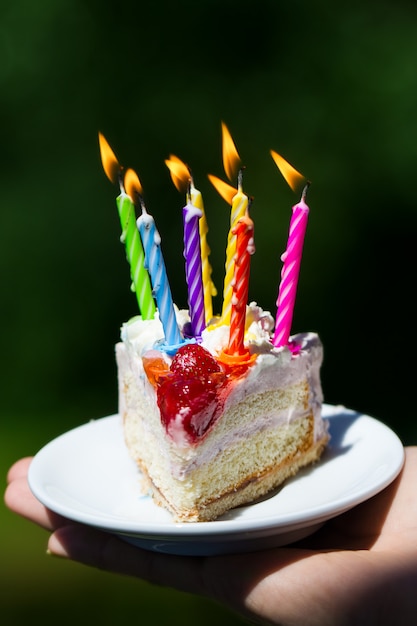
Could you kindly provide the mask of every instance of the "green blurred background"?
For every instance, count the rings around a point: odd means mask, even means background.
[[[326,347],[322,379],[327,403],[341,403],[374,416],[391,426],[406,444],[416,442],[417,429],[409,398],[414,382],[415,267],[417,135],[417,5],[410,1],[351,1],[209,0],[192,1],[2,0],[0,7],[0,195],[1,351],[1,413],[0,460],[4,486],[7,469],[19,456],[30,455],[55,436],[89,420],[117,411],[114,347],[122,322],[138,312],[131,290],[115,202],[117,191],[104,176],[99,157],[97,134],[101,129],[124,165],[134,167],[141,179],[147,206],[157,222],[174,298],[180,306],[186,306],[186,290],[182,270],[182,197],[173,187],[164,160],[171,152],[190,164],[205,201],[215,281],[221,290],[229,210],[207,181],[208,172],[222,177],[220,122],[226,121],[245,166],[245,190],[255,198],[252,209],[257,250],[252,262],[250,297],[274,313],[280,267],[279,256],[285,247],[291,206],[298,199],[286,185],[268,153],[272,147],[313,181],[309,196],[310,211],[293,331],[318,330]],[[217,605],[46,557],[46,534],[1,507],[0,574],[2,624],[22,624],[38,616],[45,625],[87,623],[90,616],[103,625],[138,620],[142,623],[179,624],[245,623]]]

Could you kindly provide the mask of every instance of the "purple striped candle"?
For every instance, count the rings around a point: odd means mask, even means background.
[[[205,317],[204,294],[202,274],[201,247],[199,229],[199,221],[203,214],[201,210],[189,202],[183,209],[184,239],[184,251],[186,278],[188,289],[188,302],[191,326],[191,333],[195,338],[200,336],[205,327]]]

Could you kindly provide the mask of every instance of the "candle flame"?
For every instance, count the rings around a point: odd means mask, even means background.
[[[140,180],[136,173],[133,169],[130,168],[126,170],[124,180],[124,184],[126,192],[130,197],[133,203],[136,204],[138,199],[142,197],[143,189]]]
[[[230,133],[227,127],[223,121],[222,124],[222,148],[223,164],[226,175],[230,181],[233,181],[239,168],[240,162],[241,161],[238,153]]]
[[[293,191],[296,191],[307,179],[300,173],[281,156],[275,151],[271,150],[270,152],[273,159],[278,168],[286,181]]]
[[[103,168],[107,176],[112,183],[116,183],[122,168],[119,163],[113,151],[104,136],[100,131],[99,133],[99,141],[100,151]]]
[[[165,163],[170,171],[171,177],[174,184],[178,191],[183,192],[187,190],[189,184],[191,179],[191,175],[188,166],[184,163],[176,156],[171,154],[169,159],[165,160]]]
[[[210,181],[217,191],[226,202],[231,206],[233,199],[236,194],[236,189],[230,185],[219,178],[213,175],[207,175]]]

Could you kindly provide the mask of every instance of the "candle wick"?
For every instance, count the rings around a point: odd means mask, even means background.
[[[243,166],[239,169],[238,176],[238,191],[241,192],[242,192],[243,188],[243,171],[245,168],[245,166]]]
[[[138,193],[138,195],[137,193],[138,198],[141,208],[142,214],[144,215],[148,214],[142,195]]]
[[[117,177],[119,185],[120,191],[122,193],[126,193],[123,181],[123,177],[122,175],[123,169],[121,166],[119,170],[118,169]]]
[[[134,205],[136,206],[140,205],[142,212],[146,212],[146,210],[143,198],[140,192],[136,189],[134,189],[131,198]]]
[[[311,184],[311,181],[307,181],[303,189],[301,197],[302,201],[304,201],[305,202],[308,190]]]

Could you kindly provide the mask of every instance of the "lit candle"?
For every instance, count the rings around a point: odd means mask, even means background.
[[[221,323],[226,325],[230,323],[233,292],[233,286],[234,270],[236,254],[236,235],[235,228],[238,222],[245,214],[248,208],[248,197],[242,192],[242,170],[240,170],[238,180],[238,189],[232,201],[230,224],[227,243],[226,252],[225,272],[223,296],[223,304],[221,318]]]
[[[202,211],[193,205],[190,200],[183,209],[184,237],[184,254],[186,270],[186,277],[188,289],[188,302],[192,336],[196,337],[200,336],[205,327],[204,291],[203,290],[201,253],[199,227],[199,221],[202,216]]]
[[[207,325],[213,317],[213,313],[212,298],[217,295],[217,290],[212,279],[212,268],[209,261],[210,249],[207,241],[208,225],[201,192],[194,187],[193,179],[191,178],[190,190],[191,204],[202,212],[202,216],[199,222],[200,244],[201,250],[202,276],[204,298],[205,321]]]
[[[122,230],[121,241],[125,244],[126,254],[130,267],[130,272],[132,283],[132,290],[135,291],[142,318],[146,320],[153,319],[155,312],[155,304],[153,296],[148,272],[144,266],[144,252],[138,231],[136,226],[135,207],[130,197],[125,191],[121,178],[122,169],[109,145],[103,135],[99,132],[99,139],[101,155],[104,170],[111,182],[119,181],[120,189],[120,194],[116,199]]]
[[[244,345],[245,326],[248,297],[250,266],[250,260],[255,251],[254,238],[254,225],[247,212],[245,216],[240,218],[232,231],[236,237],[236,247],[234,265],[234,276],[232,284],[233,290],[233,295],[231,303],[231,311],[229,341],[228,346],[224,353],[234,356],[247,357],[248,351]]]
[[[165,162],[170,171],[171,177],[176,187],[180,191],[186,191],[187,195],[187,204],[191,204],[203,214],[199,220],[199,225],[202,277],[204,300],[205,321],[207,325],[213,316],[212,298],[217,295],[217,291],[211,277],[212,273],[212,268],[209,261],[210,249],[207,241],[208,225],[201,192],[195,187],[193,178],[187,165],[174,155],[170,155],[169,159],[165,160]]]
[[[277,303],[277,309],[275,329],[273,340],[273,346],[278,347],[288,345],[292,322],[297,288],[301,262],[303,247],[309,212],[309,208],[305,201],[308,185],[306,185],[303,191],[300,202],[292,207],[292,214],[286,251],[282,256],[283,265]]]
[[[279,347],[288,345],[292,322],[303,248],[309,212],[309,208],[305,201],[307,190],[310,183],[308,181],[303,190],[300,202],[292,207],[292,213],[286,250],[281,258],[283,265],[281,273],[281,279],[277,301],[277,308],[275,328],[273,339],[273,346]],[[295,191],[301,182],[305,182],[305,177],[301,174],[279,154],[271,150],[271,156],[289,186]]]
[[[231,304],[233,293],[234,262],[236,249],[236,236],[233,231],[239,219],[245,215],[248,207],[248,197],[243,193],[242,184],[243,173],[240,167],[238,175],[238,185],[232,198],[231,203],[230,229],[229,230],[226,251],[225,273],[223,293],[223,301],[222,312],[219,324],[226,325],[230,324]],[[225,124],[222,121],[222,149],[223,163],[226,175],[231,181],[240,162],[240,158],[232,138]],[[208,177],[217,190],[225,199],[229,197],[231,187],[213,175]]]
[[[160,320],[162,324],[167,346],[174,346],[180,344],[183,340],[176,318],[175,310],[161,249],[161,239],[153,218],[147,211],[143,201],[141,184],[135,172],[129,168],[125,175],[126,186],[132,198],[139,199],[142,213],[137,219],[136,224],[139,231],[145,254],[144,265],[149,273],[152,285],[152,292],[156,300]]]

